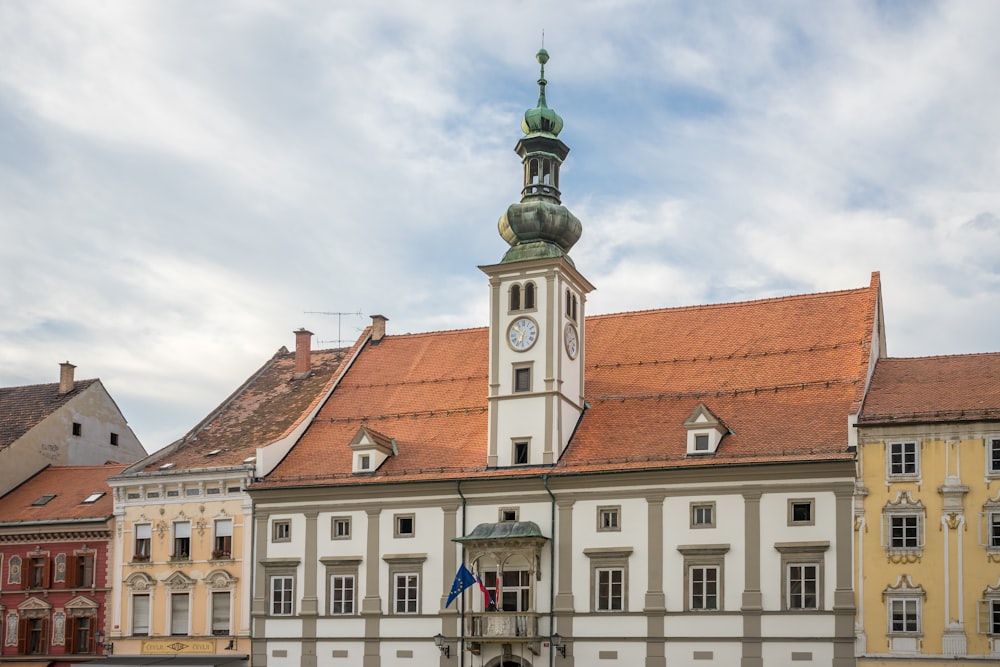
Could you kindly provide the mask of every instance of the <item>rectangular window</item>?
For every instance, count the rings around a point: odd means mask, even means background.
[[[708,434],[695,434],[695,451],[708,451],[709,447],[709,438]]]
[[[519,508],[513,507],[509,508],[500,508],[499,513],[499,520],[501,523],[508,522],[514,522],[518,521],[519,513]]]
[[[211,599],[212,601],[212,635],[217,636],[225,636],[230,634],[231,600],[231,594],[227,591],[225,592],[213,591]]]
[[[417,573],[396,573],[394,579],[394,608],[396,614],[414,614],[418,613],[418,598],[419,590],[418,581],[419,579]]]
[[[132,596],[132,620],[131,627],[133,636],[149,636],[149,623],[150,601],[148,594],[137,594]]]
[[[47,640],[48,636],[47,627],[48,623],[46,618],[30,618],[24,620],[25,639],[25,647],[24,653],[36,655],[47,653]]]
[[[332,522],[332,539],[350,539],[351,535],[351,517],[333,517]]]
[[[920,633],[920,600],[916,598],[905,598],[901,599],[888,599],[890,616],[889,629],[889,634]]]
[[[690,507],[690,528],[711,528],[715,527],[715,502],[709,503],[692,503]]]
[[[271,577],[270,581],[271,585],[271,615],[282,616],[292,615],[293,611],[293,577],[289,575],[276,575]]]
[[[792,526],[797,525],[814,525],[814,499],[790,499],[788,502],[788,525]]]
[[[990,634],[997,636],[1000,635],[1000,600],[995,599],[990,601],[989,608],[989,622]]]
[[[290,520],[275,520],[272,525],[272,542],[287,542],[291,540],[290,533]]]
[[[189,634],[188,630],[189,616],[190,597],[188,593],[172,593],[170,602],[171,604],[170,610],[171,614],[170,619],[170,632],[172,636],[185,636]]]
[[[497,583],[497,572],[494,570],[483,573],[484,584],[494,598],[498,611],[513,612],[525,611],[529,609],[531,593],[530,574],[527,570],[509,570],[502,573],[499,587]]]
[[[119,437],[117,433],[110,433],[110,445],[114,446],[118,446],[119,442]]]
[[[218,559],[227,559],[232,557],[232,550],[233,522],[232,519],[215,520],[215,533],[212,557]]]
[[[988,446],[988,458],[989,472],[993,474],[1000,474],[1000,437],[992,437],[987,438]]]
[[[75,422],[73,422],[72,427],[72,436],[82,436],[82,424]]]
[[[94,554],[83,554],[71,558],[69,564],[72,569],[72,573],[68,573],[69,577],[68,583],[70,587],[78,587],[89,588],[95,586],[94,577]]]
[[[151,556],[151,524],[137,524],[135,527],[135,539],[133,560],[142,561],[148,561]]]
[[[918,447],[917,442],[901,442],[889,443],[889,477],[915,476],[919,474],[918,461]]]
[[[45,556],[39,557],[31,557],[28,562],[28,588],[41,589],[48,588],[50,579],[50,575],[49,558]]]
[[[920,532],[920,519],[919,515],[894,515],[889,517],[890,535],[889,547],[896,549],[915,549],[921,547]]]
[[[186,559],[190,558],[191,552],[191,526],[190,522],[175,522],[173,525],[173,550],[172,559]]]
[[[812,609],[818,609],[818,579],[819,567],[815,564],[788,564],[786,570],[787,609],[795,610]]]
[[[370,455],[366,454],[359,455],[359,468],[362,470],[366,470],[370,469]]]
[[[607,507],[598,507],[598,532],[616,532],[621,530],[620,523],[620,506],[609,506]]]
[[[415,519],[413,514],[403,514],[394,516],[394,526],[395,530],[394,537],[400,538],[403,537],[413,537],[415,533]]]
[[[330,579],[331,584],[330,593],[331,606],[330,611],[331,615],[351,615],[354,613],[355,599],[355,577],[352,575],[332,575]]]
[[[690,566],[689,571],[689,589],[690,593],[689,604],[690,610],[718,610],[719,578],[719,569],[714,566]]]
[[[597,589],[596,598],[596,607],[598,611],[622,611],[624,595],[624,570],[619,568],[600,569],[596,569],[596,585]]]
[[[529,367],[514,368],[514,392],[531,392],[531,368]]]
[[[94,653],[93,636],[92,631],[95,619],[91,617],[70,617],[66,619],[66,626],[67,652],[74,654],[90,654]]]
[[[525,465],[529,463],[529,442],[524,441],[513,442],[513,465]]]
[[[201,495],[201,489],[194,487],[185,489],[185,496],[197,496]]]
[[[988,546],[992,548],[1000,548],[1000,512],[992,512],[988,514],[989,520],[989,537]]]

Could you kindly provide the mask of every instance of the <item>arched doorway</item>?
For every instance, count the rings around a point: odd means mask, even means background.
[[[506,656],[499,656],[487,662],[483,667],[532,667],[532,664],[528,660],[515,655],[510,655]]]

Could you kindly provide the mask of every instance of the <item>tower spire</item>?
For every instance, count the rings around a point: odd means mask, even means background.
[[[557,137],[565,125],[562,118],[547,105],[545,67],[550,57],[547,51],[542,47],[535,56],[540,66],[538,106],[525,112],[521,125],[524,134],[515,147],[515,151],[522,159],[524,170],[524,184],[520,203],[511,205],[498,222],[499,233],[511,246],[503,258],[504,263],[529,259],[563,256],[572,263],[567,253],[583,233],[581,223],[561,202],[559,186],[559,169],[571,149]]]

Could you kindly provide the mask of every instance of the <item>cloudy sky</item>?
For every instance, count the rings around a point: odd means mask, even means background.
[[[61,360],[77,364],[77,378],[101,377],[149,451],[181,436],[304,326],[316,333],[319,348],[352,342],[374,312],[388,316],[390,334],[479,326],[487,323],[487,282],[476,266],[498,262],[507,247],[495,230],[498,216],[519,197],[521,172],[514,152],[521,114],[537,100],[535,53],[543,41],[550,54],[548,102],[566,121],[561,138],[573,149],[562,173],[563,202],[582,220],[585,234],[572,253],[578,267],[598,288],[587,305],[591,313],[722,302],[867,286],[872,270],[881,271],[890,356],[919,356],[1000,350],[1000,3],[991,1],[669,2],[661,0],[306,2],[267,1],[196,2],[8,0],[0,4],[0,386],[55,382]]]

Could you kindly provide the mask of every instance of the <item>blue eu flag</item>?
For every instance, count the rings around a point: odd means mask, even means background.
[[[457,573],[446,603],[446,607],[450,606],[454,599],[460,595],[466,588],[476,583],[476,579],[463,562],[459,568]]]

